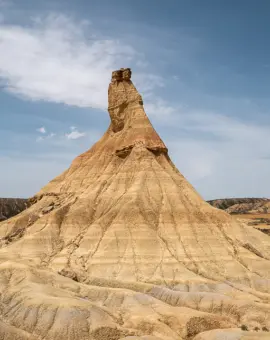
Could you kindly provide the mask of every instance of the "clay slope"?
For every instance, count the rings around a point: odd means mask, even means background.
[[[262,213],[266,214],[270,213],[270,199],[264,198],[234,198],[230,199],[220,199],[208,201],[208,203],[217,208],[224,210],[229,213],[232,214],[257,214],[255,213],[262,214]]]
[[[109,112],[112,122],[103,137],[89,150],[75,159],[69,169],[49,183],[33,198],[31,207],[0,225],[1,240],[0,259],[0,339],[46,339],[59,340],[118,339],[130,336],[152,336],[147,339],[191,339],[199,333],[213,329],[238,327],[242,323],[252,326],[270,326],[270,238],[234,219],[227,213],[212,207],[205,202],[174,166],[168,155],[166,147],[152,126],[144,111],[142,99],[130,79],[130,69],[113,72],[112,82],[109,87]]]

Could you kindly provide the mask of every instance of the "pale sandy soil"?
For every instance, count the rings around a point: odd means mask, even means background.
[[[236,219],[238,219],[244,221],[245,223],[256,222],[257,220],[258,224],[259,225],[254,225],[255,228],[260,229],[269,229],[270,231],[270,225],[266,223],[260,223],[259,219],[269,219],[270,222],[270,214],[233,214],[232,216]]]

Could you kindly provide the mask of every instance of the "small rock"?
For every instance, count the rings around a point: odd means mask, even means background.
[[[54,206],[50,206],[52,205],[49,206],[42,209],[42,213],[44,214],[48,213],[54,209]]]

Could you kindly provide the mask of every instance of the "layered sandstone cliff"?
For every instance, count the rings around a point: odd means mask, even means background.
[[[31,201],[32,205],[22,213],[0,224],[0,307],[0,339],[38,339],[63,340],[110,339],[115,340],[129,336],[151,336],[161,339],[191,339],[201,332],[213,329],[238,327],[243,323],[250,325],[270,326],[270,237],[232,218],[229,214],[214,208],[205,202],[175,167],[171,161],[166,147],[152,126],[144,110],[142,98],[132,83],[130,69],[122,69],[113,73],[112,81],[109,87],[109,112],[112,122],[104,135],[91,149],[75,159],[69,169],[46,185]]]

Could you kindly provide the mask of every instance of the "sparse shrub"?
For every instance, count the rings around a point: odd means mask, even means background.
[[[239,322],[241,319],[241,312],[237,306],[227,303],[229,304],[224,304],[220,307],[222,307],[221,314],[222,315],[224,314],[230,317],[234,318]]]
[[[225,325],[225,327],[224,327],[224,323],[222,324],[219,319],[216,318],[211,316],[212,317],[207,316],[204,316],[200,317],[194,317],[190,318],[190,319],[186,325],[187,333],[187,338],[192,338],[196,335],[202,332],[214,329],[220,328],[228,328],[228,324]]]
[[[198,310],[199,310],[199,307],[201,302],[203,298],[203,295],[196,294],[196,295],[191,296],[191,299],[195,305],[195,309]]]
[[[117,340],[120,338],[131,335],[134,335],[134,333],[132,334],[126,332],[115,328],[104,326],[103,326],[96,329],[91,333],[92,337],[96,340]]]
[[[248,327],[245,325],[241,325],[241,330],[246,331],[248,331]]]
[[[269,330],[265,325],[263,328],[262,326],[262,331],[269,332]]]
[[[260,330],[259,327],[256,327],[255,326],[254,331],[258,332]]]

